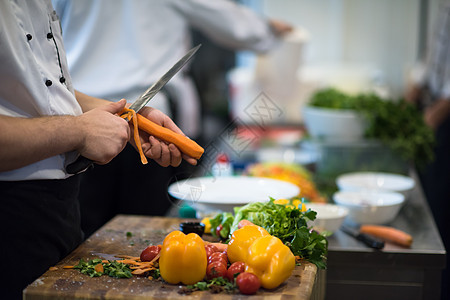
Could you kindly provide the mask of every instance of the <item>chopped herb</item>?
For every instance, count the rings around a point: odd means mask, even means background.
[[[88,276],[93,277],[99,277],[103,275],[103,274],[107,275],[111,277],[120,278],[132,278],[131,270],[128,265],[114,261],[102,262],[102,259],[95,259],[87,261],[80,259],[78,265],[74,266],[74,269],[79,269],[82,274],[90,275]],[[104,272],[99,272],[95,270],[95,266],[102,263]]]
[[[127,238],[129,238],[133,236],[134,235],[130,232],[127,232],[126,234]]]
[[[232,292],[237,289],[235,284],[230,282],[226,279],[222,277],[218,277],[207,281],[201,281],[196,283],[192,285],[187,285],[186,288],[187,289],[191,292],[196,291],[204,291],[209,290],[214,293],[216,293],[220,290],[224,290],[228,292]],[[182,293],[186,293],[185,289],[184,291],[183,289]],[[217,288],[220,287],[220,289]]]

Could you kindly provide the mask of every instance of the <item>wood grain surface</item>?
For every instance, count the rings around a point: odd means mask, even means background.
[[[161,244],[165,236],[170,232],[178,229],[179,224],[184,219],[157,217],[119,215],[94,234],[68,256],[27,287],[24,291],[24,299],[28,300],[45,299],[170,299],[174,298],[205,299],[242,299],[246,298],[259,299],[310,299],[312,294],[317,274],[317,267],[307,261],[296,267],[291,277],[284,283],[274,290],[260,289],[257,294],[250,296],[241,295],[237,292],[233,294],[222,293],[214,294],[208,291],[196,291],[189,295],[184,295],[177,293],[183,286],[167,284],[161,281],[150,280],[145,277],[135,277],[128,279],[118,279],[105,276],[92,278],[73,269],[62,269],[67,265],[76,265],[82,257],[84,260],[97,258],[108,259],[115,259],[115,255],[124,255],[139,256],[142,250],[149,244]],[[204,240],[212,239],[211,237],[203,235]],[[131,237],[127,236],[127,232],[132,233]]]

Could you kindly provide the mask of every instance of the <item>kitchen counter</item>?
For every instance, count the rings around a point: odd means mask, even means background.
[[[232,295],[224,293],[212,294],[208,291],[198,291],[188,295],[179,295],[180,285],[172,285],[143,277],[134,276],[129,279],[117,279],[106,276],[92,278],[73,269],[62,269],[67,265],[77,265],[80,259],[89,260],[94,258],[113,259],[115,255],[122,255],[139,256],[142,250],[149,244],[161,244],[165,236],[170,232],[178,229],[178,225],[184,219],[171,218],[135,216],[118,215],[90,237],[80,246],[54,267],[50,269],[24,290],[24,300],[49,299],[166,299],[181,297],[184,299],[199,298],[241,299],[245,298],[260,299],[323,299],[324,295],[325,272],[317,270],[316,266],[308,262],[304,262],[295,268],[294,272],[288,280],[277,288],[273,290],[260,289],[257,294],[250,296],[242,295],[238,293]]]
[[[411,248],[405,248],[387,243],[382,251],[373,250],[341,231],[335,232],[329,239],[329,247],[326,292],[326,299],[440,299],[441,273],[445,266],[446,252],[428,205],[421,189],[417,183],[410,197],[402,208],[397,218],[389,225],[411,234],[414,240]]]

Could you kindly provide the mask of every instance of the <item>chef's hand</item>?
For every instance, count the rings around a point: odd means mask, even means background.
[[[76,118],[77,131],[83,134],[81,142],[76,149],[81,155],[99,164],[105,164],[109,162],[124,149],[130,137],[130,130],[127,121],[121,118],[117,115],[126,105],[126,100],[104,104],[86,112]]]
[[[197,160],[182,153],[180,151],[175,145],[158,139],[141,130],[140,135],[141,144],[144,154],[149,158],[154,160],[160,165],[164,167],[171,166],[176,167],[180,165],[183,158],[192,165],[197,165]],[[138,113],[155,123],[159,125],[167,128],[177,133],[184,135],[180,128],[166,115],[162,112],[156,109],[149,107],[144,107]],[[134,144],[132,137],[130,141]],[[130,125],[132,129],[132,125],[130,121]]]
[[[284,21],[274,19],[270,19],[269,22],[270,25],[274,33],[278,36],[282,36],[292,31],[293,29],[292,25],[289,24],[284,22]]]

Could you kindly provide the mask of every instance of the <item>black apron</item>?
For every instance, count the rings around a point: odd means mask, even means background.
[[[72,251],[83,241],[83,235],[80,225],[80,216],[78,199],[79,181],[79,176],[73,176],[68,179],[62,180],[48,180],[14,181],[10,182],[0,181],[0,228],[2,229],[0,250],[3,269],[0,276],[0,291],[2,299],[22,299],[22,290]]]

